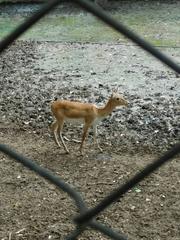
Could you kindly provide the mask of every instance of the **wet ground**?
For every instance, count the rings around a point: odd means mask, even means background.
[[[0,142],[7,144],[54,172],[81,192],[89,206],[93,206],[112,190],[173,145],[179,140],[180,126],[180,77],[135,46],[127,42],[89,43],[52,42],[45,38],[42,42],[30,41],[19,41],[13,45],[1,56],[0,67],[1,71],[0,80]],[[64,194],[11,160],[0,154],[0,164],[1,180],[0,191],[1,195],[0,218],[0,239],[61,239],[72,230],[72,224],[70,220],[77,212],[73,202]],[[131,239],[167,239],[178,240],[180,235],[179,220],[180,192],[179,157],[155,173],[130,192],[124,199],[111,207],[100,216],[100,220],[124,233]],[[126,108],[118,109],[98,126],[99,133],[98,137],[103,150],[103,154],[92,147],[92,132],[90,132],[84,156],[79,156],[77,143],[66,142],[71,151],[70,155],[64,155],[63,149],[57,148],[48,129],[52,119],[50,112],[50,102],[55,98],[76,99],[87,102],[92,102],[100,106],[106,102],[113,90],[118,88],[122,92],[130,105]],[[64,132],[65,137],[80,139],[82,126],[74,127],[70,125],[65,125]],[[180,52],[178,46],[160,49],[180,63]],[[106,239],[105,237],[93,232],[87,232],[79,239]],[[167,12],[173,9],[171,4],[166,4]]]

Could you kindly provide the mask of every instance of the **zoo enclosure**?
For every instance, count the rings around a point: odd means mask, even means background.
[[[151,164],[147,166],[140,172],[136,174],[128,181],[117,189],[112,192],[106,197],[96,206],[94,208],[88,209],[79,193],[57,176],[52,173],[51,172],[35,163],[31,160],[17,153],[4,144],[0,144],[0,151],[21,163],[28,168],[48,180],[55,185],[68,194],[74,201],[79,210],[80,214],[74,218],[74,222],[76,225],[76,229],[66,237],[66,240],[77,239],[78,236],[88,227],[99,231],[113,239],[122,240],[128,239],[122,234],[114,231],[108,227],[95,220],[96,216],[107,207],[118,199],[123,197],[126,192],[128,191],[150,174],[179,153],[180,153],[180,143],[178,143],[170,150],[161,157],[155,161]],[[126,27],[114,19],[99,7],[87,0],[71,0],[86,10],[92,13],[103,21],[107,24],[127,37],[133,41],[142,48],[151,54],[179,74],[180,72],[180,67],[175,62],[148,43],[136,34],[131,31]],[[0,54],[15,40],[30,27],[56,6],[62,2],[58,0],[53,0],[46,3],[42,8],[13,31],[6,38],[0,42]]]

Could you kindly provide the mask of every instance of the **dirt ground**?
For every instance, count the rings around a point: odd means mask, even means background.
[[[122,43],[81,43],[21,41],[16,41],[0,58],[0,143],[6,144],[54,173],[78,190],[89,207],[95,206],[101,199],[167,150],[179,140],[180,126],[180,116],[179,112],[180,100],[180,87],[179,76],[133,45]],[[0,153],[0,240],[64,239],[74,228],[72,220],[78,211],[73,201],[64,193],[11,159]],[[180,157],[177,157],[149,177],[135,188],[128,192],[122,200],[112,205],[98,217],[98,221],[105,223],[117,231],[123,233],[131,240],[180,240],[180,176],[179,165]],[[101,105],[105,102],[113,90],[119,88],[129,103],[128,108],[117,109],[112,115],[101,123],[98,128],[100,145],[103,149],[102,153],[92,147],[92,135],[91,131],[87,141],[85,154],[81,157],[77,150],[80,144],[73,142],[66,142],[70,150],[70,155],[64,155],[64,151],[56,146],[48,129],[52,119],[50,112],[50,102],[55,98],[65,98],[91,102]],[[81,127],[75,128],[71,125],[64,128],[64,134],[70,139],[75,137],[80,139]],[[109,239],[94,230],[89,230],[84,232],[79,239]],[[178,47],[160,49],[180,63],[180,52]]]
[[[147,154],[142,152],[131,154],[127,152],[121,153],[119,149],[103,146],[105,150],[101,153],[87,146],[85,155],[80,157],[77,153],[77,143],[67,144],[70,147],[71,155],[64,155],[62,151],[57,148],[52,139],[46,135],[38,135],[29,129],[21,129],[1,124],[0,141],[10,146],[18,152],[22,153],[41,165],[51,170],[67,182],[73,185],[82,195],[89,207],[96,204],[112,190],[121,184],[132,176],[144,166],[154,160],[158,154]],[[21,165],[1,154],[0,158],[1,186],[0,191],[1,195],[0,216],[0,239],[62,239],[73,229],[72,218],[77,214],[77,210],[73,202],[68,196],[33,173],[27,170]],[[136,188],[131,190],[123,199],[110,207],[98,217],[100,221],[127,235],[129,239],[167,239],[178,240],[180,235],[180,225],[179,227],[180,213],[179,209],[180,203],[180,187],[179,163],[180,157],[170,162],[145,180]],[[79,239],[108,239],[92,230],[84,233]]]

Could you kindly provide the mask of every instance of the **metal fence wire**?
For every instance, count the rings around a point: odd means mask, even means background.
[[[76,225],[76,229],[64,238],[67,240],[77,239],[80,234],[88,227],[101,232],[112,239],[119,240],[125,240],[128,238],[122,234],[116,232],[109,227],[97,221],[95,217],[111,204],[124,196],[129,190],[164,164],[176,156],[180,153],[180,143],[177,143],[173,148],[168,151],[158,159],[137,173],[128,181],[113,191],[98,204],[93,208],[88,209],[81,195],[70,185],[48,170],[40,166],[31,160],[13,150],[4,144],[0,144],[0,151],[19,162],[42,177],[46,179],[68,194],[74,201],[80,213],[73,220]],[[179,74],[180,72],[180,66],[171,59],[162,53],[129,29],[119,22],[111,17],[107,12],[93,3],[87,0],[71,0],[90,12],[107,24],[134,42],[170,68]],[[58,0],[50,0],[37,12],[20,25],[5,38],[0,43],[0,54],[15,40],[23,33],[50,11],[63,1]]]

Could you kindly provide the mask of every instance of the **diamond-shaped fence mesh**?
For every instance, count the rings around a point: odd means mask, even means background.
[[[0,144],[0,151],[19,162],[29,169],[33,171],[37,174],[46,179],[68,194],[74,201],[80,213],[73,220],[76,227],[74,231],[67,235],[66,239],[70,240],[75,239],[88,227],[101,232],[112,239],[123,240],[128,239],[122,234],[116,232],[107,226],[97,221],[96,216],[111,204],[124,196],[128,191],[145,178],[149,176],[153,172],[180,153],[180,142],[159,158],[136,174],[132,178],[112,192],[93,208],[88,209],[80,193],[79,193],[68,184],[48,170],[40,166],[31,160],[18,153],[7,146],[3,144]],[[146,41],[113,18],[106,12],[95,4],[87,0],[75,0],[73,1],[81,6],[81,7],[90,12],[107,24],[134,42],[170,68],[179,74],[180,72],[180,67],[171,59],[159,51]],[[15,40],[46,14],[62,2],[59,0],[50,0],[37,12],[20,25],[3,40],[0,43],[0,54]]]

